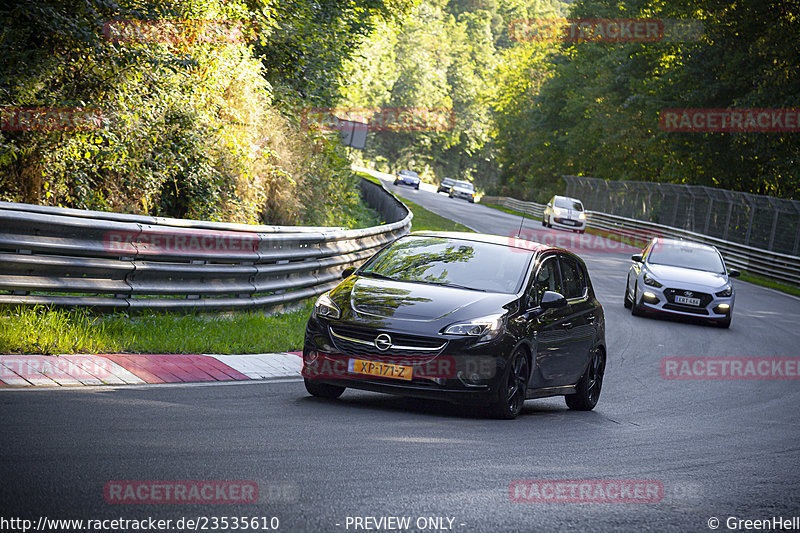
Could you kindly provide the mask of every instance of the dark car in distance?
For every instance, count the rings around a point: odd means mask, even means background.
[[[606,362],[604,311],[595,296],[585,264],[578,256],[563,249],[496,236],[467,233],[415,232],[383,248],[357,270],[346,269],[339,285],[318,299],[307,324],[303,353],[303,374],[308,392],[316,397],[337,398],[347,387],[414,397],[488,406],[496,417],[509,419],[518,416],[526,399],[563,395],[570,409],[591,410],[599,399]]]
[[[395,186],[400,185],[407,185],[412,187],[418,190],[420,185],[420,179],[417,173],[413,171],[409,170],[401,170],[396,176],[394,182],[393,182]]]

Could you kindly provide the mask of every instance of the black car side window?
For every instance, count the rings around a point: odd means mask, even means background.
[[[581,268],[574,259],[567,256],[561,256],[560,259],[563,278],[564,295],[567,299],[580,298],[585,295],[587,288],[585,277]]]
[[[531,298],[531,305],[535,307],[539,305],[545,291],[562,292],[557,262],[553,256],[543,261],[536,271],[535,277],[531,286],[530,294]]]

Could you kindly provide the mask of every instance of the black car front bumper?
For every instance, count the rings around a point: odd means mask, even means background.
[[[436,399],[462,404],[486,404],[498,400],[504,387],[508,355],[512,350],[515,341],[504,336],[495,340],[482,342],[464,338],[426,337],[444,344],[440,351],[421,353],[400,353],[389,350],[382,352],[365,344],[356,347],[331,336],[331,322],[311,316],[306,329],[303,356],[303,378],[317,382],[376,392],[428,399]],[[356,374],[348,369],[348,362],[353,359],[408,366],[413,368],[412,380]],[[373,330],[373,336],[384,333],[401,338],[406,337],[406,344],[410,343],[406,333],[386,330]]]

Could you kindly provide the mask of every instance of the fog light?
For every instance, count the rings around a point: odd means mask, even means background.
[[[724,304],[719,304],[718,307],[720,310],[725,311],[729,310],[730,306],[731,305],[727,304],[723,303]]]
[[[466,386],[471,387],[481,386],[480,380],[481,381],[480,377],[477,373],[473,373],[468,377],[464,372],[460,371],[457,373],[457,377],[462,384]]]
[[[643,294],[643,298],[646,300],[651,301],[658,301],[658,300],[655,294],[649,291],[645,291]]]

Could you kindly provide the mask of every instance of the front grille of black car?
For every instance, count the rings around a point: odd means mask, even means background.
[[[708,314],[707,312],[703,312],[708,305],[713,300],[713,296],[711,294],[693,291],[686,289],[666,288],[664,292],[668,302],[674,306],[680,308],[675,310],[694,312],[698,314]],[[691,292],[691,298],[700,298],[700,306],[695,306],[675,303],[675,296],[687,296],[685,292]],[[663,307],[667,308],[667,304]]]
[[[380,350],[375,346],[374,342],[380,331],[344,326],[330,326],[331,339],[337,350],[347,355],[366,356],[389,362],[407,362],[422,363],[432,360],[442,352],[448,343],[447,339],[426,337],[404,334],[390,333],[392,345],[388,350]]]

